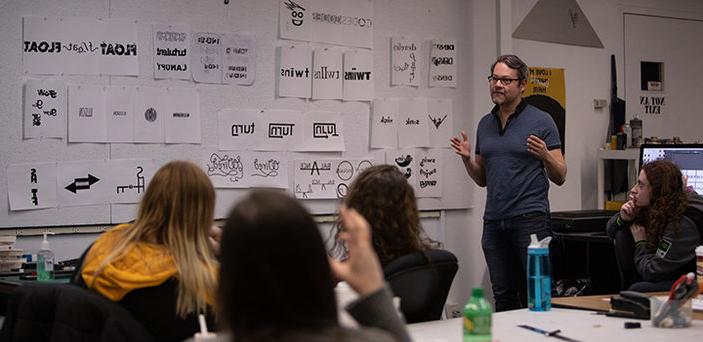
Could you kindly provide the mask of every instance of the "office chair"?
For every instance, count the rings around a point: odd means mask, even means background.
[[[125,309],[118,304],[88,290],[69,284],[25,284],[15,289],[9,300],[6,316],[0,335],[0,341],[10,341],[154,341],[153,336]]]
[[[443,250],[429,250],[424,252],[419,252],[402,256],[391,262],[384,267],[384,274],[386,281],[391,285],[394,295],[401,298],[400,306],[407,323],[421,322],[440,319],[449,290],[458,268],[457,258],[451,252]]]

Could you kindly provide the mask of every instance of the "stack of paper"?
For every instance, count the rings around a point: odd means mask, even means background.
[[[20,269],[24,261],[22,257],[23,253],[23,249],[15,249],[14,244],[16,240],[16,236],[8,235],[0,236],[0,272],[8,272],[15,271]]]

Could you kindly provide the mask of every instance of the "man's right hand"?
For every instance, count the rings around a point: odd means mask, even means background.
[[[450,144],[455,153],[459,155],[464,158],[468,159],[470,156],[470,146],[466,132],[462,130],[460,134],[461,134],[461,138],[453,136],[450,140]]]
[[[620,210],[620,216],[623,221],[629,222],[633,220],[637,214],[639,210],[639,209],[635,204],[633,200],[628,200],[627,202],[623,204]]]

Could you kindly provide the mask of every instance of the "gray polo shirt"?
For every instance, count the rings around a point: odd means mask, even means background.
[[[482,156],[486,174],[487,197],[484,215],[485,220],[505,219],[532,212],[549,212],[548,192],[549,181],[542,161],[527,151],[527,137],[532,134],[542,139],[549,150],[560,148],[561,142],[556,125],[549,114],[527,103],[523,100],[509,118],[505,128],[501,129],[496,107],[482,118],[478,126],[475,153]]]

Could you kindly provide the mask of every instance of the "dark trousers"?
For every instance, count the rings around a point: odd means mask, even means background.
[[[530,234],[537,234],[538,240],[551,235],[550,216],[546,213],[537,212],[520,215],[512,218],[500,220],[484,220],[484,226],[482,240],[482,247],[487,263],[494,296],[496,312],[522,308],[527,307],[526,269],[527,263],[527,247],[530,242]]]
[[[626,228],[616,232],[614,239],[614,249],[621,276],[621,288],[633,291],[644,292],[649,292],[668,291],[673,284],[674,280],[655,282],[647,282],[643,281],[636,268],[634,260],[634,253],[635,243],[630,230]]]

